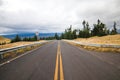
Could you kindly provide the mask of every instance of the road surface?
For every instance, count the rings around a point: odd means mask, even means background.
[[[120,54],[106,53],[102,53],[90,51],[84,50],[86,49],[81,49],[79,48],[62,41],[55,41],[51,42],[42,46],[36,50],[32,51],[27,54],[8,63],[1,66],[0,67],[0,80],[120,80]],[[94,54],[98,54],[99,55],[94,55]]]

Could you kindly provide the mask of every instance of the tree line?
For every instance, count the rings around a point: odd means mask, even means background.
[[[22,38],[18,35],[14,36],[16,37],[11,40],[11,43],[15,42],[24,41],[32,41],[45,40],[52,40],[56,39],[59,40],[60,38],[60,37],[56,32],[55,35],[52,37],[40,37],[38,40],[38,38],[35,34],[34,37],[26,37]]]
[[[115,21],[113,24],[113,26],[112,30],[108,29],[106,26],[106,24],[105,24],[98,19],[96,24],[93,24],[93,28],[90,28],[89,23],[88,22],[84,20],[82,23],[83,27],[83,29],[72,29],[72,25],[70,25],[70,27],[66,29],[65,30],[60,36],[59,36],[56,32],[54,36],[50,37],[42,37],[38,39],[36,35],[33,37],[25,37],[21,39],[22,38],[18,35],[17,34],[15,38],[11,40],[11,42],[26,41],[30,41],[45,40],[51,40],[58,39],[56,40],[65,39],[69,39],[84,38],[88,38],[94,36],[98,36],[113,35],[118,34],[116,26],[117,25]]]
[[[105,24],[98,19],[96,24],[93,24],[93,28],[92,29],[89,27],[89,23],[88,22],[84,20],[82,23],[83,27],[83,29],[79,30],[81,29],[77,30],[77,29],[72,30],[72,25],[69,25],[71,26],[67,29],[65,29],[64,33],[61,34],[61,39],[74,39],[78,37],[81,38],[88,38],[94,36],[102,36],[109,35],[113,35],[117,34],[117,31],[116,24],[117,26],[116,22],[114,22],[112,30],[108,29],[107,28]]]
[[[16,37],[12,39],[11,42],[11,43],[15,42],[24,41],[37,41],[37,36],[35,34],[34,37],[27,37],[21,38],[18,34],[15,36]]]

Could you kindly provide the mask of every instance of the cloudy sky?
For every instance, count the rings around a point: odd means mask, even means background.
[[[85,20],[89,22],[90,26],[91,27],[92,27],[94,22],[95,24],[98,18],[99,19],[106,24],[106,26],[110,28],[113,26],[113,22],[115,21],[117,22],[117,26],[119,29],[120,25],[120,4],[119,6],[120,0],[0,0],[0,34],[10,33],[25,32],[37,32],[35,31],[42,32],[63,32],[65,28],[66,28],[70,25],[73,25],[73,28],[77,28],[82,29],[82,21]]]

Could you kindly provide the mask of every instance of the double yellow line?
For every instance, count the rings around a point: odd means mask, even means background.
[[[60,65],[60,79],[59,80],[64,80],[64,75],[63,71],[62,58],[61,53],[60,44],[58,42],[57,54],[56,61],[55,72],[54,76],[54,80],[58,80],[58,70],[59,72],[58,66]],[[61,64],[59,64],[59,63],[60,63]]]

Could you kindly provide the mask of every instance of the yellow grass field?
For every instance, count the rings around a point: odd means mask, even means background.
[[[10,43],[12,41],[10,39],[0,36],[0,44],[5,43]]]
[[[68,43],[82,48],[89,50],[101,52],[115,52],[120,53],[120,48],[107,48],[97,47],[89,46],[81,45],[71,42],[73,43],[69,42]]]
[[[95,36],[96,37],[84,38],[78,38],[74,40],[76,41],[89,44],[109,44],[120,45],[120,34],[116,34],[118,35],[111,35],[99,37]],[[108,48],[96,47],[90,46],[80,45],[73,43],[69,42],[70,44],[83,48],[94,51],[98,51],[102,52],[100,51],[105,52],[116,52],[120,53],[120,48]]]
[[[28,44],[32,44],[34,42],[16,42],[14,43],[7,44],[3,45],[0,45],[0,49],[9,48],[13,47],[20,46]]]
[[[0,42],[2,43],[6,41],[7,44],[4,45],[0,45],[0,49],[10,48],[13,47],[25,45],[35,43],[33,42],[28,42],[24,41],[12,43],[11,42],[10,44],[11,40],[3,37],[0,37]],[[40,40],[40,42],[44,41],[45,40]]]
[[[100,37],[94,36],[96,37],[86,38],[87,39],[83,38],[78,38],[74,40],[76,41],[83,42],[84,43],[88,43],[93,44],[91,43],[95,44],[93,43],[98,44],[111,44],[120,45],[120,34],[116,34],[118,35],[111,35]]]

